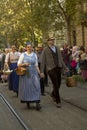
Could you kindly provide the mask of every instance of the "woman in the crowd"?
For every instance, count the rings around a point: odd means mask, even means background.
[[[39,76],[40,72],[38,65],[38,62],[36,53],[35,53],[31,50],[33,50],[32,44],[29,42],[27,42],[26,45],[26,52],[22,53],[18,61],[18,67],[25,67],[27,70],[25,75],[21,76],[20,75],[19,84],[19,97],[22,103],[26,103],[28,108],[30,108],[30,103],[36,103],[36,109],[39,110],[41,109],[40,102],[41,95],[40,84],[40,80]]]
[[[72,54],[70,49],[67,43],[66,45],[65,43],[64,47],[60,48],[61,53],[63,57],[63,60],[65,64],[68,68],[70,70],[71,68],[70,64],[71,60],[71,54]],[[71,72],[70,71],[68,72],[66,74],[67,76],[71,76]],[[62,73],[64,73],[63,71]]]
[[[79,60],[79,47],[77,46],[73,46],[72,50],[71,61],[70,65],[71,67],[71,71],[72,75],[75,74],[75,76],[78,72],[77,67]]]
[[[9,76],[8,80],[9,86],[9,90],[12,90],[17,93],[17,97],[18,95],[18,91],[19,81],[19,77],[16,73],[15,70],[17,67],[17,63],[20,56],[20,53],[16,51],[16,46],[14,45],[11,46],[11,51],[6,55],[5,62],[5,66],[8,66],[10,70],[14,70],[13,71]]]
[[[3,58],[4,54],[2,50],[0,48],[0,82],[2,80],[1,75],[3,68]]]
[[[82,51],[80,55],[80,60],[79,60],[81,72],[82,77],[86,80],[84,81],[87,81],[87,54],[85,49],[82,45],[80,48],[81,52]]]
[[[87,47],[86,45],[85,49],[86,55],[87,53]]]
[[[7,69],[5,67],[5,58],[7,54],[8,52],[9,54],[9,48],[5,48],[5,50],[3,50],[3,53],[1,65],[2,70],[3,70]],[[3,74],[3,72],[1,76],[2,82],[2,83],[7,82],[8,76],[7,74]]]
[[[19,52],[22,53],[26,50],[23,49],[26,49],[22,46],[19,47]]]

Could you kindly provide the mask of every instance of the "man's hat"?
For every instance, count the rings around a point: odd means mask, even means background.
[[[48,37],[47,41],[54,40],[56,39],[53,37]]]
[[[42,44],[37,44],[39,45],[36,47],[41,48],[43,47]]]

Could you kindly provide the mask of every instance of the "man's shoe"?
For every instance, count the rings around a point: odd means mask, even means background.
[[[61,108],[61,103],[57,103],[56,106],[57,108]]]
[[[42,96],[45,96],[45,93],[41,93]]]
[[[56,102],[56,98],[51,94],[50,96],[51,96],[54,102]]]

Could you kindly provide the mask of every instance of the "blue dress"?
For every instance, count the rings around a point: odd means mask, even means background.
[[[17,93],[18,93],[19,81],[19,77],[16,73],[15,70],[17,67],[17,62],[19,58],[20,54],[19,56],[19,52],[13,52],[15,53],[11,52],[7,55],[9,55],[9,66],[10,70],[14,70],[13,71],[9,76],[8,79],[8,86],[9,90],[11,90]]]
[[[9,89],[9,90],[13,90],[14,92],[18,92],[19,81],[19,77],[16,73],[15,70],[17,67],[17,63],[10,63],[9,67],[11,71],[12,69],[13,71],[9,76],[8,80],[9,86],[8,85]]]
[[[22,103],[23,102],[36,102],[38,101],[39,103],[41,95],[40,86],[40,80],[36,67],[35,63],[36,65],[36,59],[37,61],[36,56],[36,54],[32,52],[32,54],[30,55],[26,55],[28,54],[24,53],[24,57],[22,63],[30,63],[31,65],[30,64],[28,68],[27,66],[27,73],[24,75],[19,77],[19,90],[18,94],[19,92],[19,97]]]

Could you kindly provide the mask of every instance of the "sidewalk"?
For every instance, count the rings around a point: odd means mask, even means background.
[[[77,87],[67,87],[64,80],[62,80],[62,82],[60,90],[60,94],[62,101],[64,101],[75,106],[84,110],[87,112],[87,82],[83,83],[85,84],[79,83],[78,83]],[[52,89],[52,85],[50,90],[49,86],[47,89],[46,87],[46,89],[48,93],[51,93]]]
[[[65,82],[64,84],[64,80],[61,86],[60,94],[63,100],[64,100],[72,104],[81,108],[82,108],[82,109],[87,111],[87,83],[83,84],[79,83],[77,87],[74,87],[70,88],[66,87]]]

